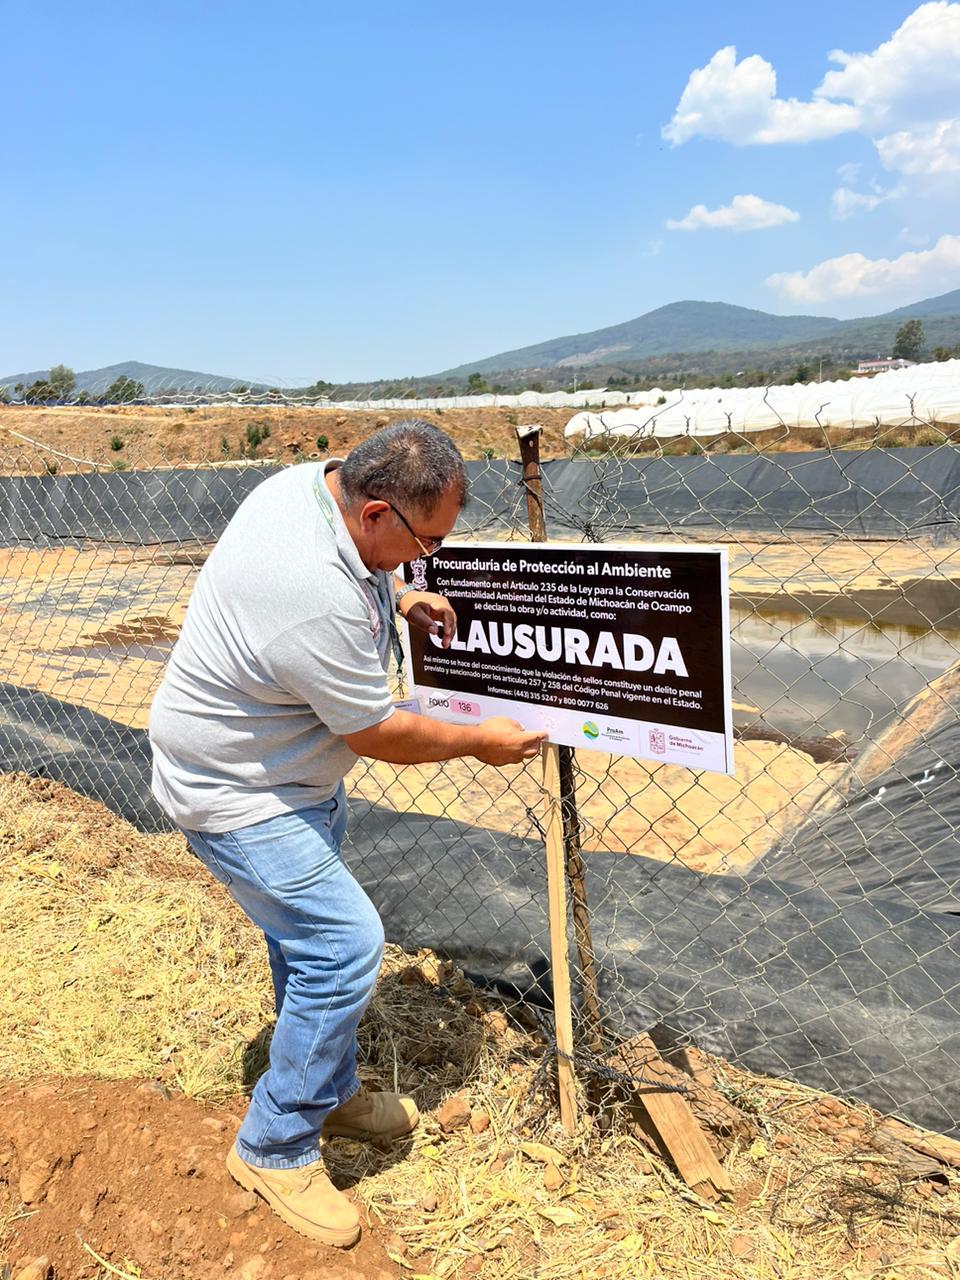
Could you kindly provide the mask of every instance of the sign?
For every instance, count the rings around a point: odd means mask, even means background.
[[[404,626],[408,687],[423,713],[460,724],[505,714],[531,729],[546,729],[551,742],[731,774],[733,769],[728,586],[725,548],[502,543],[445,546],[435,555],[405,568],[406,581],[448,597],[458,617],[457,634],[448,650],[438,640]]]

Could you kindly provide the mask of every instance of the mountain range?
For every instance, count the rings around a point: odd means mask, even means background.
[[[152,395],[174,390],[181,391],[228,392],[241,385],[249,387],[253,385],[241,379],[208,374],[201,372],[157,366],[136,361],[128,361],[97,369],[76,373],[76,392],[85,392],[95,399],[103,394],[121,376],[143,384],[145,394]],[[47,379],[51,373],[50,368],[0,377],[0,389],[12,390],[18,384],[28,387],[35,382]],[[264,389],[258,383],[257,389]]]
[[[876,316],[847,320],[805,315],[781,316],[719,302],[685,301],[668,304],[624,323],[581,334],[568,335],[464,364],[435,375],[437,381],[462,379],[472,373],[488,375],[520,370],[575,369],[626,364],[664,355],[723,350],[745,352],[827,339],[831,348],[841,344],[846,349],[862,346],[870,351],[878,344],[890,348],[897,328],[910,317],[933,322],[960,318],[960,289]],[[939,333],[944,325],[935,323],[931,326]]]
[[[960,289],[878,315],[848,320],[806,315],[781,316],[720,302],[682,301],[665,305],[626,322],[581,334],[568,335],[490,356],[431,375],[377,382],[341,384],[333,394],[342,398],[397,394],[396,385],[425,392],[446,384],[463,385],[471,374],[498,376],[519,386],[536,376],[555,386],[575,375],[590,378],[599,386],[618,374],[642,374],[658,363],[676,370],[716,372],[721,365],[786,363],[821,358],[837,362],[890,353],[897,329],[909,318],[923,321],[927,348],[960,343]],[[241,379],[130,361],[77,373],[76,390],[97,399],[121,375],[142,383],[147,395],[179,391],[223,393],[244,385],[254,392],[269,391],[263,384]],[[0,377],[0,389],[12,390],[16,384],[30,385],[49,376],[49,369]]]

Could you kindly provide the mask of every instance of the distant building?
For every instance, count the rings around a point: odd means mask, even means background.
[[[857,374],[878,373],[911,367],[918,362],[901,358],[878,358],[873,360],[860,360],[857,368]]]

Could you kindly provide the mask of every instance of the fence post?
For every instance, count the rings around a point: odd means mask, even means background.
[[[603,1051],[602,1028],[590,920],[581,850],[572,748],[547,744],[543,747],[544,782],[549,808],[546,835],[553,980],[558,1047],[561,1051],[558,1063],[562,1117],[564,1109],[565,1082],[569,1068],[568,1089],[573,1090],[572,1064],[561,1055],[572,1054],[572,1023],[563,869],[571,889],[575,938],[578,952],[583,1013],[589,1046],[594,1053]],[[539,449],[540,425],[517,427],[531,541],[548,541],[543,504]],[[560,989],[565,991],[566,1009],[561,1008]]]

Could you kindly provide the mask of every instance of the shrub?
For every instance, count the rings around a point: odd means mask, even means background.
[[[124,440],[118,435],[113,435],[109,443],[111,451],[118,452],[124,448]]]
[[[260,444],[266,441],[271,434],[269,425],[265,419],[249,421],[246,428],[246,443],[248,447],[247,453],[250,458],[255,458]]]
[[[128,461],[120,459],[114,459],[111,464],[112,469],[116,471],[126,471],[130,469],[130,464]]]
[[[917,431],[913,443],[917,446],[936,446],[945,443],[945,437],[943,433],[931,427],[924,427]]]
[[[222,457],[225,458],[229,457],[231,450],[229,440],[224,434],[220,440],[220,452]]]
[[[327,450],[329,446],[329,440],[326,434],[320,433],[316,439],[316,445],[318,450],[322,452]]]

